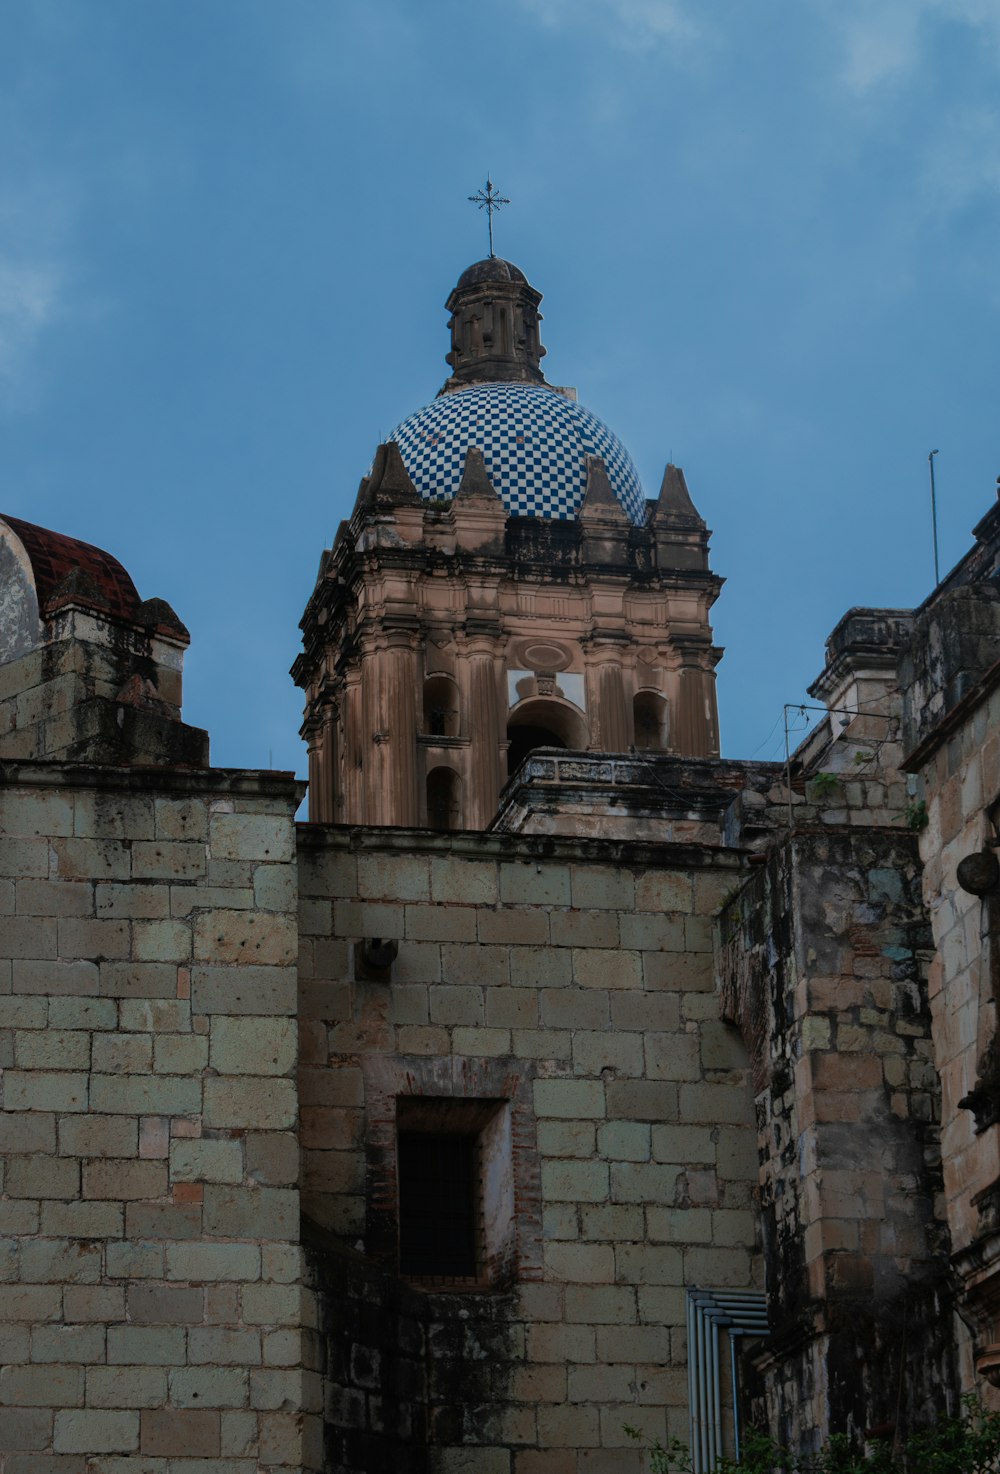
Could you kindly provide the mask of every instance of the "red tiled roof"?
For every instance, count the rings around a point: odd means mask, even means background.
[[[40,611],[44,614],[54,592],[66,577],[75,570],[82,571],[95,589],[95,604],[120,618],[131,620],[142,601],[126,569],[110,554],[92,545],[8,516],[1,519],[8,524],[22,542],[30,560],[35,581]],[[83,593],[80,602],[89,602]]]

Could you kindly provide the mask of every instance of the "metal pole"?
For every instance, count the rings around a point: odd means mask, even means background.
[[[734,1424],[734,1435],[735,1457],[737,1464],[741,1459],[741,1450],[739,1400],[739,1394],[737,1374],[736,1334],[731,1327],[729,1335],[730,1347],[731,1381]]]
[[[936,507],[936,496],[934,458],[939,452],[936,448],[929,453],[928,458],[930,478],[934,561],[935,587],[940,583],[939,567],[938,538]]]

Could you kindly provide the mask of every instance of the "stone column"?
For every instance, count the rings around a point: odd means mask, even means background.
[[[354,667],[347,675],[344,696],[345,802],[338,816],[338,821],[353,824],[369,823],[365,792],[367,779],[366,760],[369,756],[367,748],[371,746],[370,735],[366,746],[364,739],[366,729],[360,667]]]
[[[314,703],[310,703],[309,711],[300,729],[300,733],[307,745],[309,796],[309,816],[311,822],[326,822],[327,817],[324,810],[323,799],[323,789],[324,771],[321,724],[316,716]]]
[[[338,741],[339,729],[339,711],[335,700],[328,696],[322,703],[322,731],[319,806],[320,812],[317,816],[321,822],[331,823],[336,821],[337,815],[336,801],[339,763]]]
[[[682,756],[708,757],[717,756],[719,749],[718,723],[714,675],[690,652],[682,651],[683,663],[679,674],[676,719],[673,724],[670,744],[672,749]]]
[[[468,787],[463,797],[461,827],[484,829],[496,813],[501,781],[500,748],[500,715],[498,695],[499,670],[494,639],[482,635],[469,642],[469,697],[468,730],[471,741]]]
[[[374,716],[371,735],[372,752],[370,778],[367,787],[378,824],[415,826],[419,821],[416,750],[417,719],[416,700],[416,674],[411,635],[407,630],[387,633],[385,646],[376,651],[366,667],[366,679],[371,669]]]
[[[588,657],[591,708],[588,712],[592,749],[619,752],[626,751],[633,739],[631,734],[632,726],[626,700],[622,668],[620,663],[621,645],[618,641],[607,643],[603,640],[592,645]]]

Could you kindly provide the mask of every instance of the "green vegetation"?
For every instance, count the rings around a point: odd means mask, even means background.
[[[927,806],[925,800],[910,802],[905,811],[905,822],[910,829],[919,832],[927,827],[929,820]]]
[[[809,781],[809,785],[816,800],[821,801],[831,796],[837,790],[840,780],[836,773],[822,771],[813,775]]]
[[[739,1465],[726,1458],[718,1464],[715,1474],[1000,1474],[1000,1412],[988,1412],[973,1395],[964,1399],[961,1413],[955,1417],[942,1417],[930,1428],[912,1435],[900,1450],[887,1440],[874,1443],[867,1452],[858,1450],[844,1435],[833,1436],[818,1454],[802,1462],[767,1436],[751,1431],[747,1436]],[[687,1445],[673,1438],[665,1446],[658,1442],[646,1446],[648,1474],[691,1474],[693,1465]],[[644,1442],[639,1430],[625,1426],[625,1433],[637,1442]]]

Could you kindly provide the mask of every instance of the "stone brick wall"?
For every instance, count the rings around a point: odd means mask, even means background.
[[[798,830],[723,910],[720,974],[726,1013],[741,1025],[750,1047],[760,1135],[762,1210],[773,1337],[764,1367],[771,1425],[802,1448],[820,1434],[904,1423],[912,1426],[954,1402],[947,1232],[941,1194],[938,1093],[924,980],[930,938],[920,899],[920,869],[914,834],[901,830],[846,827]]]
[[[1000,792],[1000,690],[995,689],[969,704],[965,717],[919,765],[928,819],[919,841],[924,861],[923,890],[933,929],[935,950],[928,981],[937,1067],[941,1083],[944,1190],[965,1314],[974,1329],[975,1348],[965,1339],[962,1381],[965,1390],[976,1389],[1000,1406],[1000,1395],[983,1382],[982,1377],[998,1378],[1000,1332],[995,1265],[1000,1236],[1000,1047],[996,1030],[1000,992],[1000,906],[995,889],[982,898],[963,889],[956,879],[959,862],[984,850],[994,853]]]
[[[495,1094],[502,1079],[513,1114],[517,1247],[515,1274],[486,1292],[425,1293],[429,1469],[482,1474],[632,1474],[641,1466],[622,1429],[627,1422],[654,1436],[688,1436],[684,1286],[748,1286],[759,1281],[751,1198],[757,1175],[754,1129],[740,1038],[719,1020],[712,965],[712,916],[741,873],[737,856],[702,846],[634,846],[489,836],[434,836],[412,831],[332,831],[303,825],[300,835],[303,1208],[312,1220],[387,1269],[393,1253],[395,1109],[398,1096]],[[366,1426],[374,1415],[344,1372],[351,1350],[338,1342],[336,1309],[323,1316],[327,1400]],[[392,938],[400,950],[387,978],[365,977],[357,958],[364,938]]]
[[[0,1011],[3,1021],[3,1195],[0,1199],[0,1469],[15,1474],[251,1474],[261,1468],[319,1468],[318,1429],[318,1389],[303,1369],[302,1337],[313,1316],[301,1289],[296,1090],[295,950],[297,889],[293,816],[301,792],[288,775],[83,768],[36,763],[4,766],[0,799]]]

